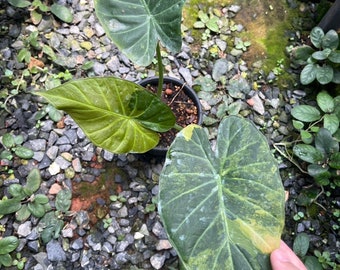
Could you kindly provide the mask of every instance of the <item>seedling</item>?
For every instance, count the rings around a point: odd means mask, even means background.
[[[1,142],[5,149],[1,152],[0,153],[0,159],[3,159],[12,160],[14,156],[12,155],[14,154],[21,158],[25,159],[29,159],[33,157],[34,153],[32,150],[26,147],[21,145],[24,141],[24,139],[22,135],[14,135],[10,133],[5,133],[2,137],[2,138]]]
[[[49,200],[48,197],[42,194],[34,194],[40,188],[41,180],[40,171],[37,169],[33,169],[27,177],[27,181],[25,186],[18,184],[13,184],[9,186],[8,191],[12,197],[8,199],[2,199],[0,202],[0,215],[4,215],[12,213],[16,213],[16,219],[19,221],[24,221],[28,219],[31,214],[36,217],[43,217],[48,210],[50,210]]]
[[[13,265],[13,260],[10,254],[13,251],[17,248],[19,244],[19,240],[17,237],[13,236],[10,236],[0,239],[0,266],[9,267]]]

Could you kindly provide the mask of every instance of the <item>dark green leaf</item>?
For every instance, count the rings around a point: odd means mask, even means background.
[[[336,69],[333,69],[333,77],[332,82],[338,84],[340,84],[340,70]]]
[[[19,147],[15,147],[14,153],[19,157],[23,159],[29,159],[33,157],[34,156],[34,152],[30,149],[26,147],[22,146],[17,146]]]
[[[312,256],[306,256],[304,263],[308,270],[323,270],[323,268],[316,257]]]
[[[322,51],[317,51],[312,54],[312,57],[317,60],[321,61],[327,59],[329,55],[331,52],[331,50],[330,49],[326,49]]]
[[[31,202],[33,203],[28,203],[28,208],[32,215],[39,218],[44,216],[45,212],[45,209],[43,205],[35,202]]]
[[[31,2],[30,1],[22,0],[7,0],[8,2],[9,3],[14,6],[16,7],[23,8],[27,7],[31,5]]]
[[[53,106],[50,104],[48,104],[46,108],[46,112],[47,111],[50,118],[55,122],[57,122],[61,120],[64,114],[59,110],[58,110]]]
[[[41,177],[40,172],[39,170],[35,168],[36,169],[32,169],[27,177],[27,181],[26,186],[28,188],[33,192],[36,192],[40,187],[41,181]]]
[[[322,39],[322,46],[324,49],[328,48],[334,50],[336,50],[339,45],[339,38],[338,33],[334,30],[332,29],[327,32]]]
[[[52,13],[61,20],[67,23],[71,23],[73,20],[73,16],[69,8],[66,7],[62,5],[54,3],[50,8]]]
[[[295,129],[299,130],[303,129],[304,125],[301,121],[299,121],[293,120],[292,122]]]
[[[192,125],[185,128],[179,133],[169,150],[163,171],[160,177],[159,210],[162,220],[171,242],[186,269],[230,269],[244,270],[253,269],[271,269],[268,263],[268,254],[279,246],[281,233],[284,223],[284,192],[276,161],[270,152],[267,141],[251,122],[236,116],[231,116],[226,118],[220,123],[217,140],[216,152],[212,151],[206,132],[198,126]]]
[[[182,8],[185,0],[154,0],[146,1],[142,0],[128,1],[104,0],[95,0],[95,10],[98,18],[107,34],[122,52],[127,55],[130,59],[138,65],[147,66],[153,61],[158,39],[170,52],[178,52],[181,48],[182,43],[181,30]]]
[[[321,151],[310,145],[302,144],[298,144],[293,147],[293,151],[296,156],[305,161],[309,163],[317,163],[323,161],[323,155]]]
[[[324,117],[324,128],[328,129],[332,135],[339,129],[339,121],[338,117],[334,114],[326,114]]]
[[[39,227],[43,228],[41,235],[41,237],[44,243],[48,243],[51,239],[56,238],[58,237],[60,232],[64,225],[63,221],[57,218],[54,212],[48,212],[44,216],[39,223]]]
[[[313,45],[317,48],[321,48],[324,35],[324,31],[319,27],[314,27],[311,32],[310,34],[310,38]]]
[[[49,56],[51,60],[55,60],[56,58],[56,56],[53,50],[50,46],[45,45],[44,44],[42,49],[45,54]]]
[[[19,134],[21,135],[18,135],[14,136],[14,141],[16,145],[20,145],[24,142],[24,138],[23,135]]]
[[[310,144],[313,140],[313,136],[311,135],[312,134],[304,130],[301,130],[300,132],[302,141],[306,144]]]
[[[319,132],[316,134],[315,139],[315,147],[324,155],[328,157],[333,153],[339,152],[339,143],[334,139],[333,139],[332,135],[329,130],[324,128],[320,128]]]
[[[25,221],[30,217],[31,213],[28,208],[27,204],[26,204],[22,205],[22,206],[19,211],[17,211],[15,215],[17,220],[21,222],[24,222]]]
[[[340,170],[340,152],[335,152],[337,153],[333,153],[330,157],[329,165],[330,167],[335,169]]]
[[[317,68],[315,64],[307,64],[303,69],[301,72],[300,77],[300,82],[304,85],[305,85],[309,84],[315,80],[317,71]]]
[[[328,178],[329,178],[330,174],[328,171],[330,169],[326,166],[324,167],[321,165],[315,164],[311,164],[309,165],[308,166],[308,174],[312,176],[312,177],[325,176]]]
[[[15,143],[13,135],[9,133],[5,133],[2,138],[2,144],[7,148],[11,148],[15,146]]]
[[[9,186],[8,191],[12,196],[19,200],[25,199],[26,195],[23,190],[23,186],[19,184],[13,184]]]
[[[0,266],[2,266],[2,265],[6,267],[8,267],[12,266],[12,257],[8,254],[0,254]]]
[[[21,208],[21,201],[16,198],[12,198],[14,199],[4,199],[0,200],[0,215],[4,215],[16,212],[17,211]]]
[[[334,108],[334,101],[332,97],[325,91],[321,91],[317,96],[317,103],[319,107],[320,107],[322,111],[326,113],[330,113],[333,112]]]
[[[13,159],[13,156],[11,152],[6,150],[3,150],[0,154],[0,159],[4,159],[11,160]]]
[[[304,257],[307,253],[309,246],[310,239],[308,235],[305,233],[298,233],[296,237],[293,244],[293,250],[296,255],[300,257]]]
[[[306,64],[306,62],[310,56],[311,56],[314,51],[310,46],[304,45],[302,46],[300,46],[293,49],[292,54],[293,58],[297,60],[296,62],[299,64]]]
[[[57,210],[63,212],[64,212],[68,211],[71,205],[72,192],[70,190],[66,189],[59,191],[56,197],[56,201],[55,204]]]
[[[340,51],[338,50],[336,51],[332,51],[329,56],[328,58],[331,62],[336,63],[340,63]]]
[[[38,194],[34,196],[34,202],[40,204],[45,204],[49,202],[49,200],[47,196],[42,194]]]
[[[333,78],[333,69],[332,67],[325,64],[326,65],[321,66],[317,66],[316,77],[317,81],[321,84],[323,85],[327,84],[331,82]]]
[[[313,122],[319,120],[321,117],[319,110],[312,106],[308,105],[300,105],[295,107],[294,107],[291,112],[294,118],[303,122]]]
[[[71,115],[91,141],[95,144],[114,153],[141,152],[145,152],[156,146],[159,140],[158,132],[163,132],[173,127],[175,123],[175,118],[169,107],[165,104],[156,96],[135,83],[112,77],[105,78],[92,78],[69,82],[59,87],[38,94],[44,97],[57,108],[65,111]]]
[[[9,237],[5,237],[1,239],[0,240],[0,254],[5,254],[9,253],[13,251],[18,247],[19,243],[19,241],[17,237],[13,236],[7,236]]]

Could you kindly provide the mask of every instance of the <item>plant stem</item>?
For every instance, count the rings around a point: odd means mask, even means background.
[[[157,59],[158,71],[159,80],[158,83],[157,96],[160,97],[161,97],[163,85],[164,71],[162,61],[161,53],[160,49],[160,45],[159,42],[157,43],[156,52]]]
[[[179,131],[180,131],[184,128],[180,126],[181,125],[175,124],[173,128],[174,128]]]

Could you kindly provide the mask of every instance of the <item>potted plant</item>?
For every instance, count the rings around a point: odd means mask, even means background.
[[[170,51],[175,52],[179,51],[182,43],[181,30],[182,7],[185,1],[181,0],[171,1],[149,1],[133,0],[121,2],[117,1],[95,0],[95,7],[96,13],[107,34],[122,52],[128,56],[136,65],[147,66],[153,61],[156,53],[158,65],[158,75],[156,93],[152,93],[145,88],[154,86],[147,82],[142,82],[143,86],[115,77],[90,78],[71,81],[60,86],[38,94],[44,97],[57,108],[65,111],[70,114],[93,143],[114,153],[125,153],[129,152],[140,153],[146,152],[158,145],[160,133],[175,129],[179,130],[183,127],[176,123],[174,112],[164,103],[166,98],[172,102],[181,92],[189,95],[190,103],[195,102],[196,109],[184,108],[186,112],[193,111],[194,117],[192,122],[183,123],[185,127],[189,123],[201,123],[202,119],[200,103],[194,91],[183,83],[168,78],[164,81],[160,44]],[[164,86],[168,87],[171,85],[175,86],[171,93],[162,91]],[[153,77],[152,82],[156,82]]]
[[[217,142],[215,150],[211,149],[209,140],[204,130],[197,125],[188,125],[179,132],[167,152],[166,160],[160,177],[158,210],[170,240],[179,256],[183,269],[270,269],[269,254],[279,246],[280,238],[284,223],[284,193],[276,161],[272,155],[265,138],[252,123],[240,117],[232,116],[226,118],[220,123]],[[121,50],[133,61],[141,65],[150,64],[156,49],[160,79],[158,85],[158,94],[154,94],[137,84],[115,77],[83,79],[71,82],[45,92],[38,93],[58,108],[65,110],[75,119],[86,134],[95,144],[115,153],[138,152],[145,152],[157,145],[159,138],[157,132],[162,132],[175,127],[175,118],[169,107],[162,102],[159,94],[162,90],[163,70],[161,64],[159,40],[168,50],[177,51],[180,47],[180,34],[181,12],[184,0],[152,0],[148,1],[136,0],[123,1],[105,0],[95,0],[96,13],[105,29]]]

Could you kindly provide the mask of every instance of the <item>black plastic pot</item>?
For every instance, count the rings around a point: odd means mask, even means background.
[[[202,107],[198,97],[196,93],[193,89],[183,82],[175,78],[169,77],[164,77],[164,84],[171,84],[175,86],[181,87],[183,92],[192,100],[197,108],[197,123],[195,124],[201,125],[203,120],[203,116]],[[147,154],[161,158],[165,158],[168,148],[157,146],[149,151]],[[147,85],[156,86],[158,85],[158,77],[149,77],[139,82],[139,85],[146,87]]]

